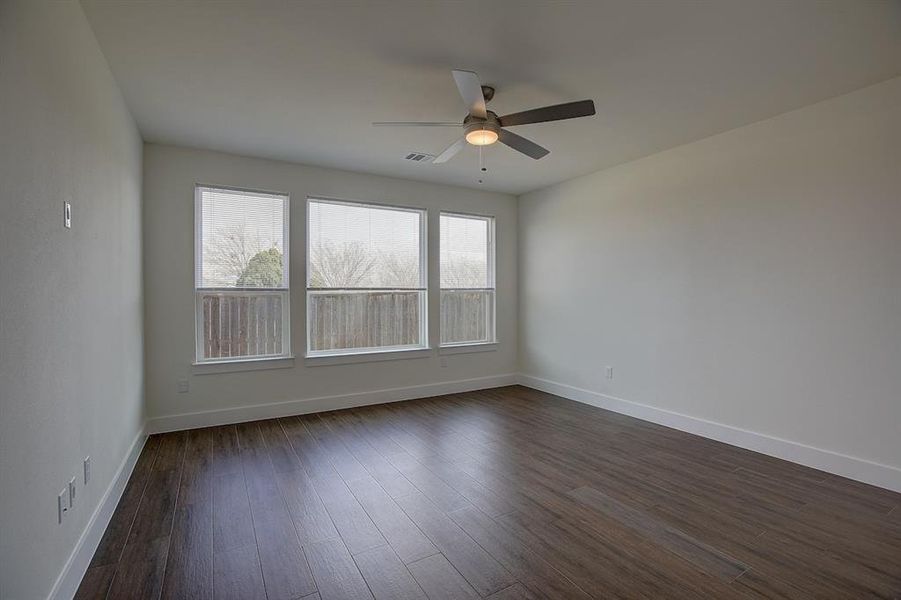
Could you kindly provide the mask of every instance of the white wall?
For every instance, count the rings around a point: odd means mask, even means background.
[[[29,600],[46,597],[142,427],[142,331],[140,191],[142,143],[78,2],[1,2],[0,11],[0,297],[0,545],[0,598]],[[73,476],[78,478],[77,502],[62,524],[57,524],[56,495]],[[93,479],[87,487],[82,486],[82,458],[93,457]],[[73,229],[63,229],[63,200],[70,200],[74,209]]]
[[[516,203],[514,196],[298,165],[184,148],[147,144],[144,151],[144,262],[146,305],[146,394],[151,426],[157,429],[302,411],[314,407],[320,410],[341,406],[340,399],[262,409],[260,405],[492,377],[516,373],[517,352]],[[497,328],[499,343],[496,351],[447,356],[447,367],[441,367],[437,351],[427,357],[344,365],[310,366],[304,361],[305,202],[308,195],[398,204],[429,209],[429,230],[436,233],[438,211],[447,210],[495,215],[497,231]],[[231,373],[197,374],[191,365],[194,355],[193,240],[194,183],[203,183],[287,192],[291,199],[292,346],[297,357],[293,368]],[[433,291],[438,287],[438,235],[429,235],[429,275]],[[438,296],[430,294],[430,338],[434,344],[438,338]],[[241,408],[248,410],[199,416],[195,419],[160,419],[174,415]],[[190,392],[177,394],[177,379],[188,378]],[[379,397],[385,399],[399,396],[395,393]],[[494,380],[479,380],[477,387]],[[441,167],[423,164],[424,169]],[[424,388],[412,391],[417,396]]]
[[[584,397],[619,398],[897,468],[901,467],[901,77],[878,85],[636,161],[524,195],[520,200],[520,298],[521,370],[528,375],[572,387],[548,387]],[[883,484],[901,486],[901,471],[888,469]],[[606,365],[614,366],[614,380],[605,380]]]

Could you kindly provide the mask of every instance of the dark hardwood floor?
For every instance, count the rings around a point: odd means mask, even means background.
[[[390,599],[443,598],[901,598],[901,495],[518,386],[407,402],[151,436],[79,589],[77,598],[305,599],[366,598]]]

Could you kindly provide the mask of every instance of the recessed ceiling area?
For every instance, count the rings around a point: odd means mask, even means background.
[[[521,193],[754,122],[901,74],[901,3],[848,1],[585,2],[564,4],[513,0],[490,2],[130,2],[83,0],[84,9],[145,140],[418,180]],[[450,73],[453,68],[472,70],[498,91],[488,107],[499,115],[567,101],[594,99],[598,115],[577,120],[521,126],[513,130],[551,150],[549,155],[536,161],[498,144],[483,149],[487,173],[478,172],[478,148],[470,146],[445,165],[418,164],[403,158],[412,151],[437,155],[462,133],[452,128],[375,128],[371,121],[458,121],[466,114]]]

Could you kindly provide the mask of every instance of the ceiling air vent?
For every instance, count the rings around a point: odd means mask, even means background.
[[[403,159],[414,162],[426,163],[434,161],[435,156],[429,154],[417,152],[412,152],[407,154]]]

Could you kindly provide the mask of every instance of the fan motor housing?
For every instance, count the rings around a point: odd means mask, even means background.
[[[469,133],[476,130],[490,130],[496,133],[500,132],[500,124],[497,115],[491,110],[487,111],[488,119],[483,120],[468,114],[463,121],[464,127],[464,133]]]

